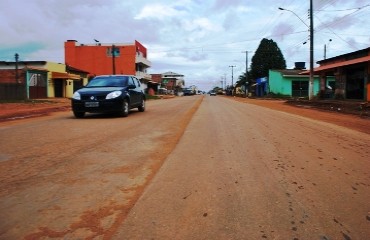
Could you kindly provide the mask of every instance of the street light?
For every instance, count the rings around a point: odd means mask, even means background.
[[[283,10],[288,11],[292,13],[296,16],[309,28],[310,36],[310,68],[309,87],[309,100],[312,100],[314,96],[313,92],[314,78],[314,68],[313,70],[314,64],[313,65],[314,57],[314,41],[313,22],[313,0],[310,0],[310,7],[309,12],[310,20],[310,24],[309,26],[294,12],[290,10],[279,7],[279,10]]]
[[[333,39],[329,39],[329,43],[328,44],[324,44],[324,59],[326,59],[327,47],[330,43],[332,40]]]
[[[305,21],[294,12],[291,10],[279,7],[278,9],[280,10],[287,11],[291,12],[292,13],[304,24],[309,28],[309,27],[306,22],[303,22]]]

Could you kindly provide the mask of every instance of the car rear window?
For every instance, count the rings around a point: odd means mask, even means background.
[[[122,87],[127,86],[128,78],[127,76],[121,76],[119,77],[97,77],[91,80],[86,86],[87,87]]]

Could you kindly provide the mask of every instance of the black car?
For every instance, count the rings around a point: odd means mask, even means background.
[[[140,81],[134,76],[124,75],[101,75],[103,76],[98,76],[90,80],[88,84],[74,93],[72,99],[72,110],[76,118],[83,118],[86,112],[95,113],[117,113],[121,116],[125,117],[129,115],[129,110],[136,107],[141,112],[145,111],[145,95],[141,87]]]

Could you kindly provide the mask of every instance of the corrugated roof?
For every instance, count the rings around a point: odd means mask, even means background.
[[[367,53],[370,51],[370,47],[363,49],[348,53],[340,55],[333,57],[318,61],[317,63],[321,65],[324,63],[330,62],[334,60],[346,58],[347,57],[356,55],[360,53],[364,53],[366,54],[364,55],[369,55],[365,53]]]
[[[333,69],[339,67],[352,65],[365,62],[369,62],[370,60],[370,56],[366,56],[364,57],[358,58],[346,61],[329,64],[328,64],[314,68],[314,71],[315,73],[330,69]],[[301,73],[299,74],[309,74],[310,72],[309,70]]]
[[[84,73],[90,73],[90,72],[76,68],[69,65],[66,65],[66,69],[69,71],[72,71]]]
[[[302,72],[303,72],[303,70],[293,69],[285,69],[283,70],[273,70],[271,71],[276,71],[281,73],[282,75],[287,76],[291,76],[289,75],[293,76],[298,75]]]
[[[80,80],[80,76],[78,75],[73,74],[69,74],[65,72],[52,72],[52,78],[55,79],[65,79]]]

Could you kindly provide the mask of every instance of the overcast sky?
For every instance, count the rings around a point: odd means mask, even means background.
[[[234,72],[234,84],[246,67],[246,51],[248,51],[248,66],[261,40],[265,38],[275,40],[284,55],[288,68],[294,68],[294,62],[303,61],[309,67],[309,45],[308,18],[309,0],[100,0],[0,0],[0,61],[14,61],[14,54],[18,52],[21,61],[38,60],[64,63],[64,41],[71,39],[76,40],[80,43],[92,44],[96,38],[102,43],[133,43],[136,39],[148,48],[148,59],[153,63],[148,73],[160,73],[171,71],[185,75],[186,86],[193,84],[204,90],[221,85],[220,81],[226,76],[227,83],[231,85],[232,65]],[[314,0],[314,61],[322,60],[324,55],[324,45],[327,44],[327,58],[370,47],[370,4],[368,0]],[[279,7],[294,11],[280,11]]]

